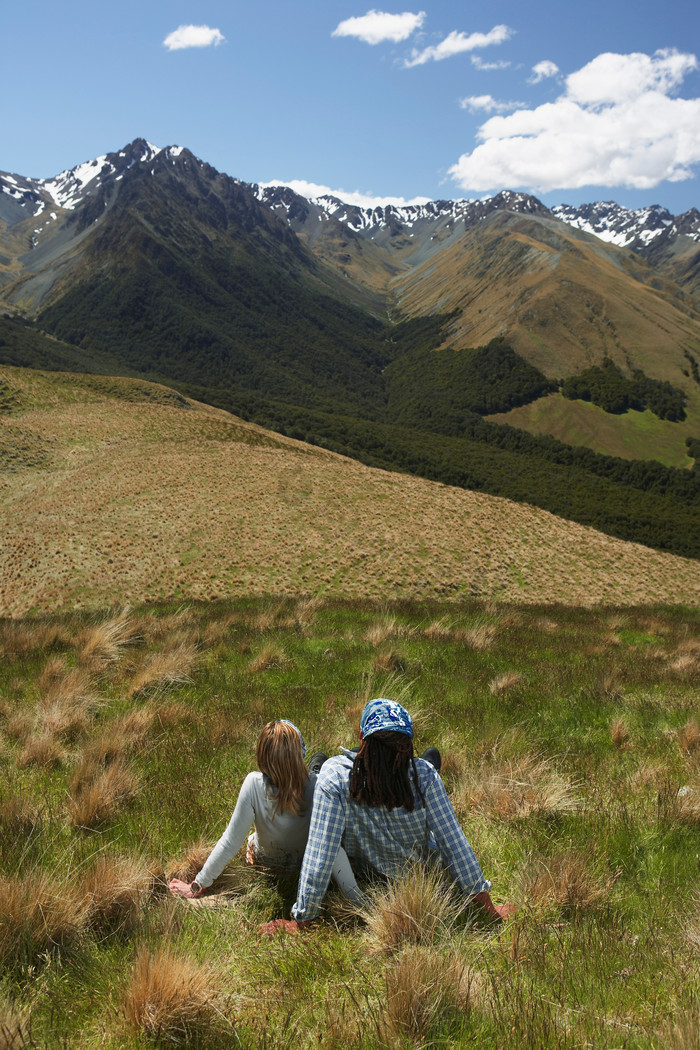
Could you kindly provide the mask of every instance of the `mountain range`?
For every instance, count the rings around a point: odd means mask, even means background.
[[[619,535],[695,557],[700,555],[695,505],[700,493],[694,461],[700,442],[700,212],[673,216],[659,207],[630,211],[610,202],[549,209],[532,196],[508,192],[480,201],[437,201],[422,205],[361,209],[329,196],[310,200],[283,186],[253,186],[219,172],[182,147],[159,149],[141,140],[47,180],[0,172],[0,364],[132,376],[159,381],[256,422],[376,464],[526,501]]]

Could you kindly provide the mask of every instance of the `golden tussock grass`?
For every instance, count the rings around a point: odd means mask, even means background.
[[[32,872],[24,876],[4,880],[0,903],[0,961],[10,968],[35,964],[46,952],[58,948],[66,948],[76,943],[85,930],[88,914],[88,904],[73,875],[56,876],[45,872]]]
[[[289,658],[282,647],[275,643],[269,643],[263,647],[255,657],[251,661],[249,665],[249,673],[254,674],[270,669],[282,667],[289,663]]]
[[[47,651],[57,645],[70,644],[72,639],[66,628],[62,625],[24,620],[19,621],[5,620],[0,620],[0,654],[12,659],[25,655],[36,650]]]
[[[207,966],[164,946],[154,950],[143,947],[136,957],[129,981],[123,991],[121,1005],[124,1018],[129,1028],[152,1039],[178,1043],[187,1042],[199,1042],[206,1045],[209,1040],[231,1028],[227,998],[222,989],[224,975],[212,965]]]
[[[214,844],[200,841],[191,846],[182,857],[170,861],[166,866],[166,880],[179,879],[186,882],[192,882],[206,862]]]
[[[182,642],[173,647],[147,655],[135,672],[128,689],[128,696],[133,697],[140,696],[150,692],[157,692],[168,686],[186,684],[192,682],[191,675],[199,657],[197,646],[189,642]]]
[[[11,740],[24,741],[31,734],[34,726],[35,718],[33,714],[26,710],[10,715],[7,719],[5,726],[5,733]]]
[[[658,1035],[658,1041],[657,1045],[665,1050],[697,1050],[700,1046],[700,1004],[696,1001],[692,1007],[675,1011],[673,1018]]]
[[[492,647],[496,642],[499,632],[499,628],[493,624],[481,624],[468,628],[460,628],[454,632],[454,640],[478,651],[483,651]]]
[[[432,622],[423,632],[424,636],[430,640],[443,642],[451,639],[453,635],[453,629],[445,618]]]
[[[134,642],[139,632],[139,625],[126,609],[122,614],[84,629],[78,639],[79,648],[78,657],[80,664],[98,672],[103,670],[111,664],[117,663],[122,657],[127,646]]]
[[[576,793],[576,786],[560,775],[550,760],[535,754],[528,754],[516,759],[503,758],[495,748],[477,767],[468,769],[456,780],[453,792],[455,808],[465,811],[477,811],[489,817],[507,821],[534,815],[542,815],[576,811],[580,801]]]
[[[686,724],[677,731],[678,744],[682,753],[686,755],[693,755],[700,747],[700,727],[696,720],[689,720]]]
[[[522,674],[512,671],[502,673],[489,683],[489,690],[492,695],[500,695],[512,691],[523,683],[524,679]]]
[[[153,879],[144,862],[137,857],[112,856],[101,854],[82,875],[82,887],[87,900],[87,923],[90,928],[102,934],[118,931],[131,931],[136,927],[153,888]]]
[[[115,818],[123,807],[136,795],[138,786],[138,778],[122,758],[118,757],[105,766],[93,759],[82,762],[71,781],[68,814],[70,822],[74,827],[90,829]]]
[[[83,668],[67,668],[60,670],[54,665],[47,676],[45,671],[46,686],[36,707],[35,720],[35,730],[40,733],[73,739],[86,731],[90,724],[95,711],[101,702],[95,690],[92,676]]]
[[[452,1015],[460,1015],[487,1002],[486,985],[481,975],[476,972],[454,951],[448,953],[421,945],[406,947],[387,967],[385,977],[386,998],[380,1017],[380,1035],[388,1043],[399,1041],[403,1046],[406,1039],[423,1043],[437,1026],[444,1023]]]
[[[364,914],[370,950],[375,953],[394,952],[406,944],[429,944],[451,931],[465,906],[453,893],[452,887],[441,872],[418,865],[408,867],[404,874],[387,885],[374,888],[369,894],[370,906]]]
[[[629,743],[629,731],[625,721],[622,717],[618,717],[611,723],[610,730],[611,739],[614,746],[619,750],[626,748]]]
[[[372,664],[372,668],[374,672],[382,674],[388,674],[407,671],[410,665],[408,658],[397,649],[392,648],[378,653],[374,658]]]
[[[395,618],[390,616],[383,616],[370,625],[364,635],[364,640],[370,643],[373,647],[377,648],[390,638],[396,637],[399,633],[399,629]]]
[[[17,836],[27,837],[41,822],[41,811],[23,795],[19,795],[9,788],[0,795],[0,834],[10,838]]]
[[[49,731],[41,731],[28,735],[25,739],[23,748],[17,759],[17,765],[21,768],[36,766],[54,770],[64,764],[68,757],[68,753],[60,740]]]
[[[670,673],[674,676],[682,678],[686,680],[694,681],[700,677],[700,653],[694,649],[680,648],[668,662],[667,666]]]
[[[700,787],[696,784],[688,784],[678,787],[677,783],[664,779],[659,786],[657,796],[657,808],[659,819],[669,824],[689,825],[694,826],[700,825]]]
[[[3,996],[0,1000],[0,1050],[23,1050],[36,1045],[31,1036],[31,1013],[29,1007],[11,1000]]]
[[[520,898],[536,908],[555,909],[569,919],[576,913],[601,906],[608,898],[616,877],[604,877],[594,871],[588,857],[574,850],[569,850],[546,861],[539,859],[533,859],[521,879]]]

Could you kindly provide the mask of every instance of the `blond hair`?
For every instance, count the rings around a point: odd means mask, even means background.
[[[256,749],[256,759],[259,770],[265,775],[277,789],[277,794],[274,812],[289,812],[294,816],[300,816],[304,809],[304,799],[309,773],[304,763],[301,738],[298,730],[287,722],[276,720],[266,724],[259,736]]]

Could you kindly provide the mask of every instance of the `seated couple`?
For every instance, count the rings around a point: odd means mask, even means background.
[[[173,879],[168,886],[177,896],[198,897],[214,880],[243,843],[252,824],[256,829],[248,839],[247,859],[291,874],[301,869],[292,920],[275,920],[262,927],[262,933],[297,932],[318,917],[331,877],[351,900],[361,906],[364,900],[352,870],[397,878],[409,862],[439,858],[461,890],[495,920],[509,918],[515,906],[494,904],[489,894],[490,887],[460,826],[435,765],[413,755],[413,727],[410,715],[399,703],[379,697],[365,705],[360,722],[361,747],[323,761],[317,774],[304,766],[305,746],[299,730],[289,721],[269,722],[261,732],[255,754],[260,772],[247,775],[229,825],[192,884]],[[425,753],[438,757],[434,748]]]

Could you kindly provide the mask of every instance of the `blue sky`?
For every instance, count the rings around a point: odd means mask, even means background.
[[[372,4],[348,0],[197,0],[122,0],[118,3],[36,2],[7,4],[0,27],[5,94],[0,127],[0,169],[32,177],[48,177],[142,137],[158,146],[183,145],[220,170],[249,182],[281,181],[323,187],[347,197],[416,199],[484,196],[505,188],[533,192],[548,205],[613,199],[631,208],[660,202],[676,214],[700,203],[700,4],[690,0],[663,3],[589,0],[585,5],[546,0],[528,4],[506,0],[477,5],[444,0]]]

